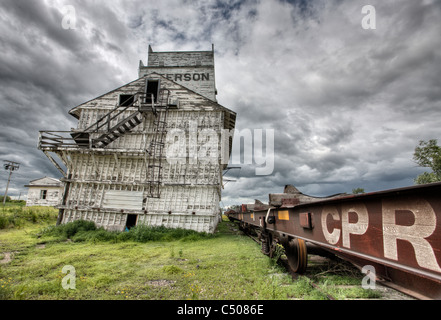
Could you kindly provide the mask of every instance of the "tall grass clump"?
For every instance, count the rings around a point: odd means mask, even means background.
[[[77,234],[81,232],[95,231],[97,228],[94,222],[82,220],[78,220],[64,224],[57,226],[52,226],[43,230],[41,234],[43,235],[52,236],[59,238],[63,240],[68,239],[72,239]]]
[[[18,228],[23,227],[26,223],[30,223],[35,224],[44,222],[48,223],[56,220],[58,214],[58,210],[52,207],[34,207],[12,206],[7,207],[3,207],[0,211],[0,229],[14,228]]]
[[[161,226],[154,226],[156,227],[142,225],[133,227],[128,231],[108,231],[101,228],[97,228],[94,222],[81,220],[76,221],[57,226],[53,226],[45,229],[40,234],[44,236],[52,236],[62,240],[70,239],[77,242],[81,241],[102,242],[100,241],[121,242],[130,241],[144,243],[154,241],[172,241],[176,240],[187,241],[192,241],[214,237],[212,234],[179,228],[174,229]]]
[[[197,231],[180,228],[167,228],[163,226],[153,226],[139,225],[129,230],[126,235],[122,235],[121,238],[138,242],[161,241],[172,241],[176,240],[187,241],[192,241],[196,240],[210,238],[214,235],[203,232],[197,232]]]
[[[127,232],[120,232],[118,235],[118,241],[131,241],[144,243],[154,241],[173,241],[177,240],[186,241],[195,241],[201,239],[205,239],[210,238],[215,236],[204,232],[197,232],[197,231],[180,228],[169,228],[162,226],[154,226],[140,225],[132,228]]]

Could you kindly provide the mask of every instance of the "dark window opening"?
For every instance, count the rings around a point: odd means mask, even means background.
[[[122,106],[129,106],[133,104],[134,102],[134,95],[122,94],[119,97],[119,105]]]
[[[47,190],[41,190],[40,193],[40,199],[45,200],[47,197]]]
[[[159,89],[159,80],[150,80],[148,79],[146,83],[146,102],[147,104],[151,104],[152,102],[152,94],[153,96],[153,102],[157,103],[156,102],[158,101]]]
[[[138,215],[136,214],[128,214],[126,224],[126,228],[129,229],[135,226],[136,226],[137,218]]]

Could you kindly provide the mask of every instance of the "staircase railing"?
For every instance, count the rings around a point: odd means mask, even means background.
[[[165,89],[161,89],[156,103],[146,103],[146,92],[136,92],[134,95],[133,102],[125,107],[120,105],[126,103],[130,97],[102,116],[93,124],[84,129],[81,129],[69,131],[49,131],[45,130],[39,132],[38,148],[41,150],[46,150],[53,151],[62,148],[93,148],[94,144],[89,134],[98,132],[105,127],[103,131],[110,132],[114,126],[111,126],[112,121],[130,108],[137,107],[139,112],[153,112],[156,117],[159,110],[164,110],[168,107],[169,90]],[[153,96],[151,101],[155,100]],[[95,140],[98,140],[103,137],[101,137]],[[121,123],[120,121],[117,125]]]
[[[112,120],[116,118],[121,114],[131,107],[134,107],[137,102],[141,100],[144,94],[143,92],[139,92],[134,95],[134,97],[133,101],[130,105],[124,106],[125,102],[126,102],[132,98],[130,97],[126,99],[126,100],[119,104],[113,109],[111,110],[96,121],[96,122],[85,129],[80,131],[87,132],[96,132],[101,128],[107,124],[107,131],[111,130],[110,129],[110,124]],[[106,121],[101,124],[100,123],[105,120]],[[113,115],[111,114],[114,113]]]
[[[160,187],[162,183],[162,159],[165,146],[165,138],[167,131],[167,122],[169,90],[165,89],[161,89],[157,100],[153,94],[149,102],[146,101],[146,93],[140,91],[134,95],[132,103],[124,106],[130,97],[102,116],[94,123],[85,129],[81,130],[67,131],[40,131],[39,142],[38,148],[51,158],[48,152],[57,152],[61,149],[80,148],[88,149],[97,148],[103,148],[118,138],[131,130],[142,122],[142,118],[138,117],[144,112],[151,112],[154,114],[153,127],[154,132],[148,148],[138,151],[143,152],[146,158],[148,169],[146,181],[149,187],[147,197],[156,198],[160,198]],[[136,103],[139,108],[133,113],[111,126],[112,121],[117,118],[124,112],[130,108],[133,108]],[[103,133],[97,138],[92,139],[90,134],[99,132]]]

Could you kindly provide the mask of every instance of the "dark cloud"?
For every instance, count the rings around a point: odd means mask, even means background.
[[[237,129],[274,129],[274,172],[265,176],[256,176],[256,164],[242,164],[242,170],[232,170],[225,176],[237,181],[227,183],[223,192],[223,205],[252,201],[257,198],[267,202],[269,192],[282,192],[284,184],[294,184],[307,194],[320,195],[348,192],[358,187],[371,191],[410,185],[422,170],[411,161],[414,148],[421,139],[440,138],[441,72],[441,40],[439,36],[441,9],[440,1],[370,1],[376,10],[377,30],[364,30],[361,26],[363,1],[288,0],[284,1],[193,1],[173,0],[152,2],[138,1],[22,1],[4,0],[0,5],[0,123],[0,159],[23,162],[22,168],[15,173],[10,193],[17,196],[28,181],[46,175],[59,177],[58,172],[41,151],[36,149],[39,130],[68,130],[77,123],[67,112],[71,108],[135,79],[139,60],[145,61],[149,43],[156,50],[209,50],[215,43],[216,82],[219,103],[237,112]],[[76,13],[76,29],[67,31],[61,27],[64,5],[73,5]],[[4,170],[0,187],[5,185]]]
[[[440,135],[435,118],[439,117],[440,93],[439,69],[441,65],[439,51],[441,44],[436,34],[439,24],[436,18],[440,13],[440,8],[435,2],[417,3],[395,2],[391,5],[376,2],[378,27],[374,32],[360,28],[360,11],[364,3],[340,2],[312,5],[313,15],[295,15],[298,22],[293,29],[286,23],[287,28],[277,42],[270,32],[282,27],[283,15],[278,14],[279,20],[274,22],[266,37],[264,32],[256,42],[268,44],[254,51],[247,62],[254,77],[239,82],[248,86],[266,90],[260,94],[256,90],[230,91],[234,96],[226,99],[231,103],[248,98],[247,105],[252,106],[254,101],[259,107],[238,111],[248,120],[248,125],[260,124],[264,126],[277,128],[275,148],[276,160],[275,172],[269,180],[274,181],[274,189],[283,190],[283,183],[293,183],[309,191],[324,195],[341,191],[349,192],[356,187],[363,187],[369,191],[412,184],[418,170],[411,161],[413,149],[418,141],[418,137],[436,137]],[[261,84],[257,79],[265,79],[266,87]],[[242,99],[243,92],[253,92]],[[271,19],[271,12],[267,12],[267,19]],[[232,193],[238,191],[229,185]]]

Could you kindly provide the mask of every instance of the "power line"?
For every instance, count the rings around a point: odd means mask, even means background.
[[[2,160],[5,162],[4,165],[5,170],[9,170],[9,175],[7,184],[5,194],[4,193],[3,205],[5,205],[8,189],[11,177],[13,171],[18,170],[19,168],[20,163],[7,160]]]

